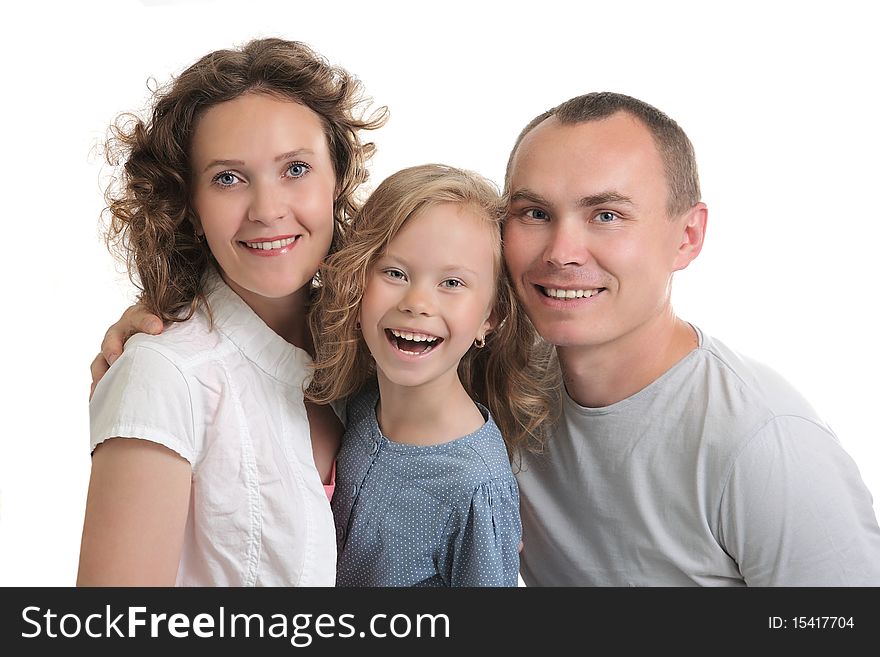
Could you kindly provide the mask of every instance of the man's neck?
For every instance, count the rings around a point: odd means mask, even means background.
[[[605,407],[628,398],[651,384],[698,346],[698,338],[693,328],[687,323],[677,318],[670,308],[666,312],[653,318],[633,331],[610,342],[594,346],[558,347],[558,354],[566,389],[570,397],[581,406],[593,408]]]

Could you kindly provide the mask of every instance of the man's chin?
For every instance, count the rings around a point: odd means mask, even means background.
[[[605,341],[596,331],[586,331],[583,322],[548,323],[542,322],[533,324],[539,335],[547,342],[561,348],[593,347]]]

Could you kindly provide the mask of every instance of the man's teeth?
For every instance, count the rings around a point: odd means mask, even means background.
[[[543,288],[545,294],[550,297],[560,299],[567,299],[589,297],[599,293],[601,289],[566,290],[550,288]]]
[[[296,237],[292,237],[281,240],[277,240],[264,242],[245,242],[245,245],[249,248],[263,250],[268,250],[280,248],[292,244],[296,239]]]
[[[435,342],[438,338],[435,336],[424,334],[407,332],[394,329],[390,329],[390,332],[396,337],[416,342],[424,341],[430,343]]]

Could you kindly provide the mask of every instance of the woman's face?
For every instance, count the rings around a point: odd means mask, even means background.
[[[329,250],[334,230],[333,208],[336,186],[335,171],[321,120],[318,115],[304,105],[265,94],[249,93],[211,108],[198,120],[193,137],[190,156],[193,170],[192,202],[198,218],[196,230],[203,233],[227,283],[251,306],[257,297],[278,299],[290,296],[308,284]]]

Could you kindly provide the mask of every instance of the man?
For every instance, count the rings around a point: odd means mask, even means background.
[[[528,585],[682,586],[799,585],[822,586],[880,585],[880,534],[870,496],[853,461],[804,399],[772,370],[739,355],[675,315],[669,298],[673,273],[684,268],[700,253],[706,231],[707,207],[701,202],[693,146],[678,125],[658,110],[636,99],[609,92],[576,97],[536,118],[523,130],[510,156],[505,185],[510,205],[504,228],[505,257],[520,298],[540,335],[556,346],[564,382],[561,416],[543,454],[526,454],[519,477],[524,531],[521,575]]]
[[[880,535],[870,495],[851,459],[804,399],[772,370],[739,355],[674,314],[670,300],[673,272],[683,269],[701,252],[708,210],[701,201],[693,146],[676,123],[651,106],[621,94],[597,93],[574,98],[533,120],[523,131],[510,154],[505,186],[510,205],[504,228],[505,258],[521,300],[540,335],[556,347],[564,381],[560,417],[542,454],[525,453],[519,480],[523,526],[522,576],[527,585],[678,586],[835,586],[880,585]],[[135,305],[110,329],[91,370],[96,381],[131,330],[160,331],[162,323]]]

